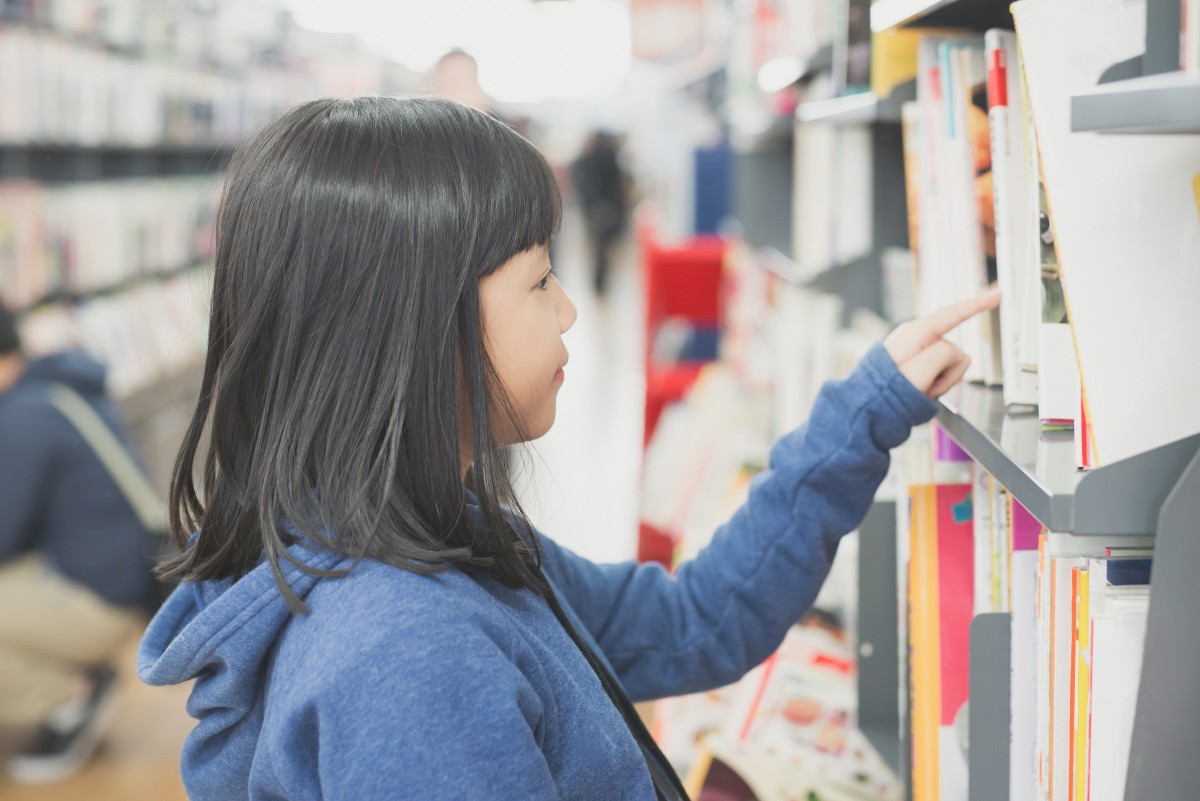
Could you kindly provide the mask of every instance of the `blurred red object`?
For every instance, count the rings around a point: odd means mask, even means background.
[[[722,275],[727,242],[716,235],[696,237],[679,244],[665,245],[656,238],[652,216],[642,209],[637,216],[636,239],[642,270],[646,316],[645,335],[645,393],[643,449],[649,443],[664,407],[683,398],[709,359],[663,362],[654,359],[654,345],[662,325],[668,321],[685,321],[697,330],[720,330],[723,304],[721,297]],[[669,567],[674,546],[671,534],[642,523],[639,533],[638,557],[640,561],[658,561]]]

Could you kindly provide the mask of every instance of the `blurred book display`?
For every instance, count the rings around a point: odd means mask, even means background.
[[[357,46],[353,37],[311,33],[294,25],[281,3],[257,2],[171,3],[136,0],[36,3],[8,0],[0,5],[0,95],[6,99],[0,111],[0,144],[70,144],[100,146],[231,145],[252,125],[303,100],[319,96],[376,93],[386,90],[389,63]]]
[[[319,33],[299,27],[284,3],[254,0],[245,2],[169,3],[144,0],[45,2],[0,1],[0,204],[0,300],[21,314],[26,348],[35,355],[63,348],[83,348],[109,366],[110,388],[121,398],[198,367],[203,355],[220,167],[229,151],[252,126],[297,103],[317,96],[373,94],[412,88],[412,74],[364,48],[351,35]]]

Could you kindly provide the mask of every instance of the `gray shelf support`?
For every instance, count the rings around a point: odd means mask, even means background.
[[[1146,0],[1146,48],[1142,63],[1144,74],[1149,75],[1177,71],[1180,67],[1180,36],[1181,20],[1179,0]]]
[[[896,506],[894,501],[875,501],[859,529],[858,586],[859,590],[858,639],[858,724],[863,733],[895,773],[900,776],[900,725],[897,692],[899,681],[898,607],[897,598]]]
[[[1200,783],[1200,691],[1197,687],[1197,672],[1200,661],[1200,583],[1194,569],[1200,562],[1200,451],[1196,453],[1163,504],[1159,516],[1151,583],[1151,600],[1124,799],[1128,801],[1195,798]]]
[[[1010,693],[1010,670],[1011,614],[980,614],[971,621],[969,655],[969,706],[968,801],[1009,801]]]
[[[1200,446],[1200,436],[1192,436],[1083,474],[1075,491],[1072,523],[1069,528],[1059,530],[1086,535],[1095,534],[1153,534],[1161,524],[1161,510],[1178,476],[1182,475],[1192,457]],[[1119,521],[1121,530],[1116,530],[1115,521]]]

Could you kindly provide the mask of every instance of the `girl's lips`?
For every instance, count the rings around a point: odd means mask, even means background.
[[[556,372],[554,376],[554,382],[561,382],[565,380],[565,374],[562,368],[559,368]]]

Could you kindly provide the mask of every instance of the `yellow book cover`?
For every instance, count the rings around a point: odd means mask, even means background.
[[[911,666],[913,769],[913,801],[937,801],[940,797],[938,778],[938,732],[940,713],[937,675],[940,658],[938,633],[937,528],[936,484],[913,485],[908,490],[911,502],[909,603],[911,652]]]
[[[917,71],[917,52],[919,40],[927,36],[947,36],[968,35],[969,31],[958,28],[895,28],[872,34],[870,89],[877,97],[886,98],[900,84],[915,79]]]
[[[1090,632],[1089,583],[1087,571],[1081,569],[1078,575],[1077,610],[1075,701],[1072,746],[1073,754],[1072,801],[1087,801],[1089,738],[1090,655]]]

